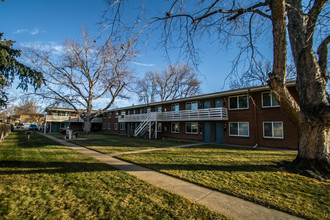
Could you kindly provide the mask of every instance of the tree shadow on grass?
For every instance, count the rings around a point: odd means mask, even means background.
[[[270,172],[279,171],[274,166],[270,165],[250,165],[246,164],[232,165],[216,165],[194,164],[155,164],[139,163],[139,166],[145,167],[156,170],[172,170],[193,171],[198,171],[202,170],[209,171],[222,171],[233,172],[237,171],[248,172]],[[124,165],[120,167],[122,165],[117,165],[116,167],[123,170],[128,171],[132,170],[131,169],[129,165]]]
[[[95,163],[73,162],[41,162],[19,161],[0,161],[0,175],[21,174],[50,174],[61,173],[80,172],[84,172],[107,171],[112,171],[117,170],[109,165],[102,163]],[[3,170],[3,168],[8,168],[8,170]]]

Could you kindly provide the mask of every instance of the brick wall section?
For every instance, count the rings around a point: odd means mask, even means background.
[[[230,95],[206,99],[210,101],[210,107],[214,108],[215,99],[222,98],[223,100],[223,107],[228,108],[228,121],[223,121],[223,134],[224,144],[235,144],[249,146],[254,146],[257,142],[259,146],[268,147],[292,149],[297,149],[298,143],[298,133],[296,127],[288,118],[280,107],[275,107],[263,108],[262,106],[261,94],[268,90],[249,93],[249,109],[230,110],[228,105]],[[186,134],[186,122],[179,122],[180,126],[179,133],[171,133],[171,122],[162,122],[162,132],[157,133],[158,138],[172,138],[192,140],[203,141],[203,125],[205,121],[198,121],[198,134]],[[264,138],[263,133],[263,122],[283,122],[283,138]],[[229,122],[249,122],[249,136],[245,137],[229,136]],[[102,123],[106,123],[106,129],[102,131],[117,134],[126,134],[126,130],[120,130],[120,125],[114,111],[112,111],[111,118],[104,118]],[[210,121],[211,129],[211,142],[215,142],[215,121]],[[162,112],[171,111],[171,107],[173,103],[166,103],[161,105],[162,106]],[[134,123],[126,123],[130,130],[130,135],[134,134]],[[298,100],[298,96],[294,87],[290,87],[289,90],[292,93],[296,100]],[[198,109],[202,108],[204,99],[198,99],[198,97],[193,101],[198,101]],[[186,102],[178,102],[180,111],[186,109]],[[151,110],[153,113],[159,104],[155,106],[151,106]],[[118,130],[114,130],[114,123],[118,123]],[[129,114],[132,114],[134,107],[129,109]],[[111,123],[111,130],[108,129],[108,123]],[[146,112],[147,107],[143,108],[143,113]],[[140,111],[136,107],[136,115]],[[236,94],[240,96],[244,94]]]

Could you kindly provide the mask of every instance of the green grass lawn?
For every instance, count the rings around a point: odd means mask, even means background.
[[[200,205],[191,202],[179,196],[170,193],[146,183],[122,171],[116,170],[110,166],[100,162],[54,142],[36,133],[32,134],[31,140],[27,140],[23,132],[15,132],[5,139],[0,145],[0,219],[130,219],[220,219],[224,217],[215,213]]]
[[[149,139],[130,137],[122,135],[118,135],[103,133],[97,133],[85,134],[79,133],[77,138],[86,138],[86,140],[77,140],[73,139],[69,141],[78,145],[83,146],[96,151],[107,154],[132,151],[138,150],[167,147],[186,144],[190,143],[188,142],[176,140],[159,140]],[[53,135],[60,138],[63,136],[59,133],[53,133]]]
[[[314,219],[330,219],[330,181],[323,182],[310,178],[286,172],[276,167],[277,163],[283,161],[292,161],[297,154],[293,152],[269,151],[227,147],[221,147],[213,145],[205,145],[186,148],[164,150],[155,152],[150,152],[141,154],[121,155],[118,157],[180,178],[242,198],[299,216]]]

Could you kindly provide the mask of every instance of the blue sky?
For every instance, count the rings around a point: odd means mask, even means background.
[[[100,35],[101,27],[99,23],[103,12],[107,7],[103,0],[59,0],[55,1],[47,0],[35,0],[31,1],[23,0],[7,0],[4,2],[0,2],[0,13],[1,27],[0,32],[3,32],[5,38],[15,40],[17,46],[29,46],[39,44],[48,44],[60,50],[62,46],[62,39],[80,39],[81,33],[81,26],[84,25],[92,36],[96,37]],[[201,62],[199,66],[199,70],[202,75],[201,79],[203,80],[202,89],[202,93],[209,93],[219,91],[224,89],[228,89],[228,83],[224,84],[225,79],[232,67],[232,61],[238,53],[234,47],[227,49],[220,48],[218,42],[211,43],[206,39],[199,43]],[[137,74],[141,75],[148,71],[156,68],[162,69],[166,63],[161,51],[152,44],[159,39],[154,39],[152,34],[150,42],[147,48],[142,48],[140,55],[133,66]],[[121,101],[116,104],[118,107],[132,102],[130,101]],[[271,47],[270,42],[265,53],[270,53]]]

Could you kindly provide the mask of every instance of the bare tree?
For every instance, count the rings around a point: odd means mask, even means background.
[[[18,106],[14,108],[14,114],[18,115],[22,114],[31,113],[40,113],[40,106],[38,106],[36,100],[34,98],[28,97],[23,97],[23,98]]]
[[[256,45],[257,40],[272,39],[273,47],[273,59],[272,70],[269,74],[270,79],[269,86],[273,91],[277,100],[290,119],[297,126],[299,135],[299,152],[295,162],[302,168],[322,170],[328,174],[330,170],[330,132],[329,125],[330,111],[326,95],[328,51],[328,46],[330,42],[329,29],[329,6],[326,0],[305,1],[297,0],[286,0],[222,1],[217,0],[209,1],[184,1],[172,0],[168,9],[161,15],[147,15],[149,18],[137,20],[143,28],[156,23],[162,23],[163,31],[162,40],[167,47],[171,43],[183,48],[190,54],[196,53],[195,45],[199,37],[210,36],[215,36],[219,39],[221,44],[228,42],[234,42],[240,51],[235,63],[245,54],[251,64],[255,62],[256,58],[260,53]],[[297,73],[296,86],[299,97],[299,103],[295,100],[286,87],[286,83],[288,44],[289,44]],[[107,12],[114,12],[106,22],[117,28],[111,28],[116,31],[123,23],[121,19],[124,5],[122,1],[110,1],[111,10]],[[234,38],[238,37],[239,41],[235,42]],[[271,33],[268,37],[266,33]]]
[[[82,36],[83,38],[82,42],[71,40],[63,42],[65,46],[63,53],[56,55],[49,50],[42,49],[29,51],[29,57],[34,66],[44,74],[46,81],[46,85],[38,95],[44,98],[52,100],[58,103],[64,103],[74,109],[84,121],[85,132],[90,132],[91,126],[91,120],[111,107],[117,97],[124,91],[131,79],[131,71],[128,65],[132,58],[134,58],[136,52],[131,47],[130,42],[116,46],[107,41],[105,45],[101,46],[97,45],[96,40],[91,39],[83,28]],[[104,102],[103,108],[96,112],[92,112],[93,106],[93,102],[100,99]]]
[[[200,86],[201,82],[198,78],[197,75],[189,65],[185,64],[186,65],[166,66],[162,72],[155,70],[152,72],[148,72],[143,78],[138,81],[137,90],[136,90],[140,100],[147,104],[148,103],[156,101],[166,101],[166,100],[182,98],[198,94],[200,91]]]
[[[262,85],[266,85],[268,84],[270,79],[268,74],[272,71],[272,64],[269,60],[263,61],[265,62],[260,61],[252,64],[251,68],[246,72],[242,74],[236,73],[231,75],[231,78],[229,87],[232,89],[246,88],[249,87]],[[286,77],[287,81],[290,81],[295,80],[296,76],[295,68],[293,64],[291,64],[287,66],[287,73]]]

